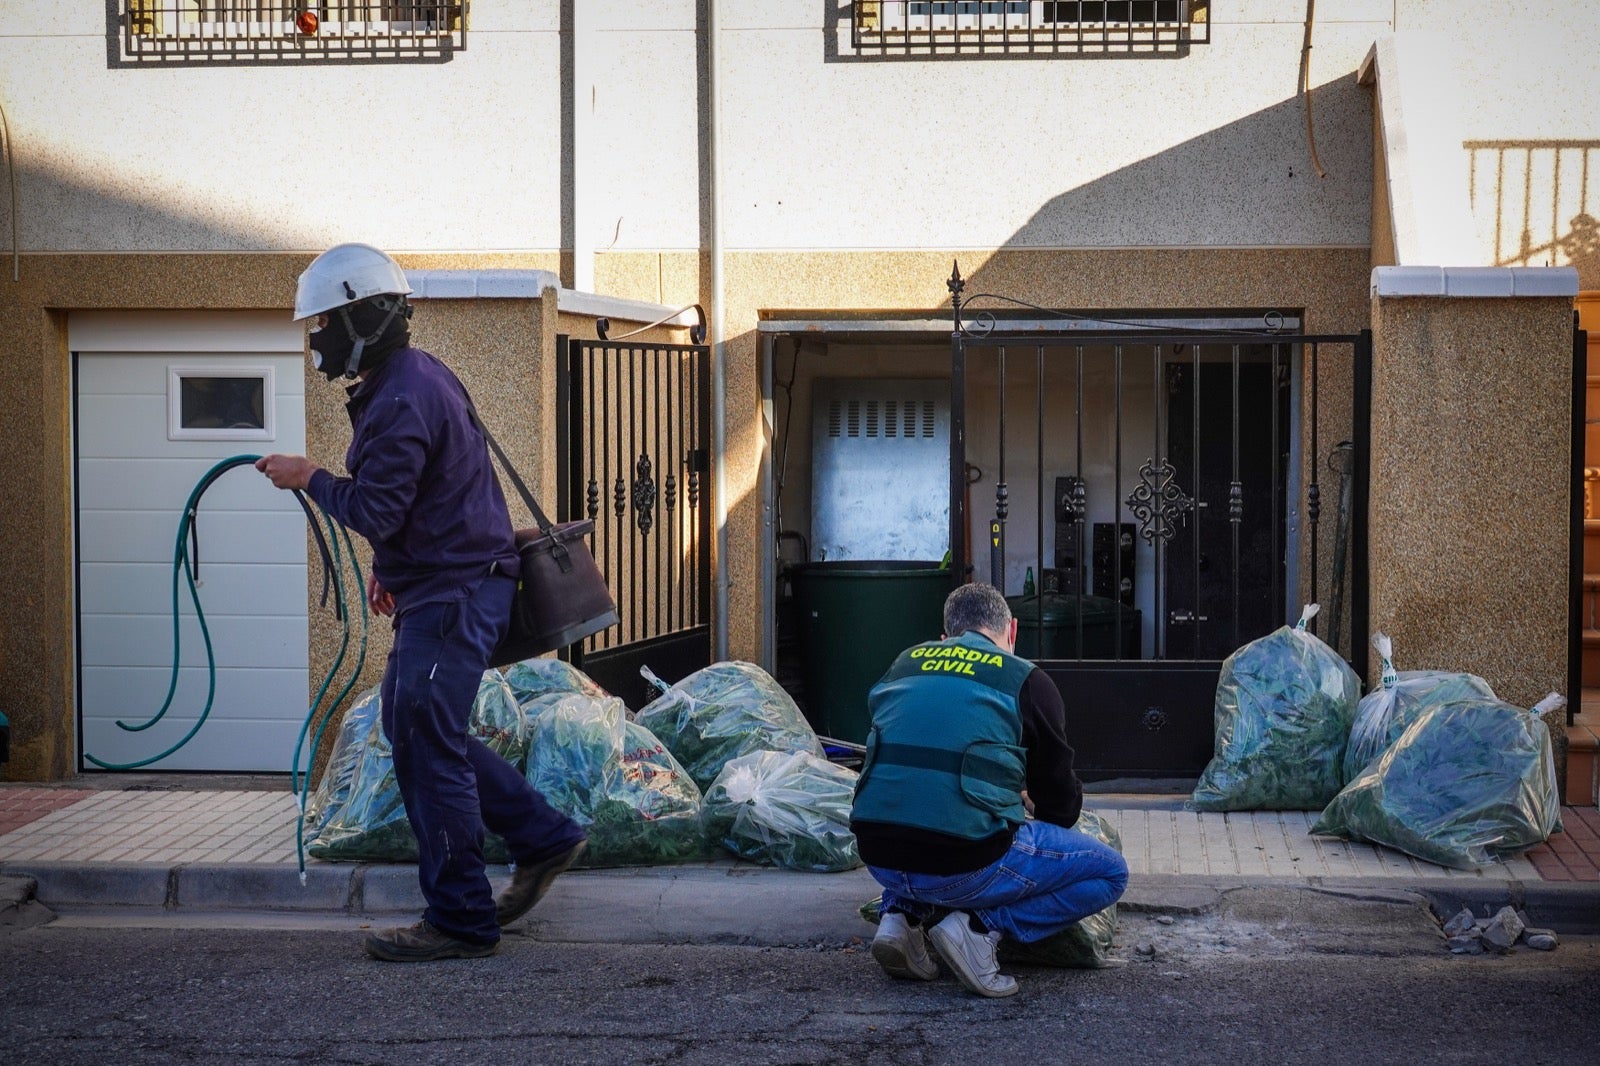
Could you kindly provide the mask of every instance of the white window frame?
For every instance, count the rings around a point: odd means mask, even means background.
[[[241,441],[271,441],[276,439],[275,409],[276,403],[274,368],[270,365],[250,366],[206,365],[178,365],[168,366],[168,439],[206,441],[236,440]],[[263,426],[259,428],[189,428],[182,425],[182,384],[185,379],[201,377],[250,378],[261,380],[263,387]]]

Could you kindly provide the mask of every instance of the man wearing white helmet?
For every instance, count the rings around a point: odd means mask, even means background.
[[[341,244],[318,256],[298,279],[294,319],[309,322],[312,364],[331,381],[345,381],[353,433],[344,463],[349,476],[338,477],[301,456],[267,455],[255,465],[280,489],[302,489],[341,523],[368,539],[374,555],[366,595],[375,613],[393,616],[395,635],[381,687],[383,728],[393,750],[396,779],[419,847],[419,879],[427,908],[417,925],[372,933],[363,944],[369,955],[394,962],[487,956],[497,950],[501,928],[524,915],[585,847],[584,833],[576,823],[550,806],[511,764],[468,733],[469,717],[487,661],[509,620],[518,562],[509,514],[469,397],[456,376],[435,357],[409,345],[410,286],[395,260],[368,244]],[[483,839],[486,828],[504,838],[518,868],[509,888],[496,900],[484,872]]]

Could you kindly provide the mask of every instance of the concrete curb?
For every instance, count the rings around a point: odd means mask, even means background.
[[[789,945],[842,943],[871,933],[857,911],[880,890],[863,869],[836,874],[813,874],[752,866],[729,859],[681,866],[573,871],[559,879],[540,907],[515,930],[542,940],[568,942]],[[56,911],[110,907],[130,913],[265,912],[405,918],[423,909],[414,864],[311,863],[303,887],[293,863],[243,864],[82,863],[17,861],[0,864],[0,876],[34,878],[38,902]],[[1232,892],[1251,888],[1307,892],[1364,902],[1426,903],[1437,916],[1448,917],[1465,906],[1483,915],[1509,903],[1525,910],[1538,924],[1570,935],[1600,934],[1600,883],[1527,882],[1468,878],[1432,878],[1347,880],[1135,875],[1120,905],[1124,913],[1195,915],[1218,911]],[[508,876],[504,867],[491,867],[491,880],[498,890]]]

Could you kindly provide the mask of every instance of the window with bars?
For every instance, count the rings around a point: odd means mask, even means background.
[[[1013,54],[1072,54],[1093,55],[1182,53],[1190,45],[1208,43],[1211,0],[852,0],[852,43],[858,55],[931,57],[938,56]]]
[[[123,58],[128,60],[262,58],[291,59],[360,58],[440,58],[465,47],[468,0],[228,0],[118,0]]]

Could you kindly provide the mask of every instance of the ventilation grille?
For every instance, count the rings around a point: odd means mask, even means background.
[[[829,402],[827,416],[827,436],[835,438],[904,438],[934,438],[936,431],[936,405],[933,400],[859,399],[834,399]]]

